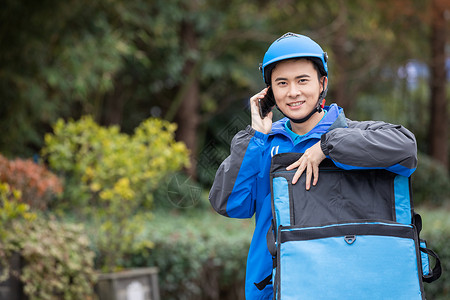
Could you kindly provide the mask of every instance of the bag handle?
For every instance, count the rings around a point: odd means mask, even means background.
[[[428,248],[420,247],[419,246],[420,251],[425,253],[435,258],[435,265],[431,272],[431,275],[422,276],[424,282],[430,283],[440,278],[440,277],[442,273],[442,269],[440,260],[437,254],[432,250]],[[412,222],[414,225],[417,231],[418,238],[422,229],[422,219],[419,213],[414,213],[412,220]]]
[[[419,247],[420,251],[421,251],[435,258],[435,265],[432,270],[431,275],[422,276],[424,282],[430,283],[440,278],[440,277],[442,273],[442,269],[440,260],[437,254],[432,250],[427,248]]]

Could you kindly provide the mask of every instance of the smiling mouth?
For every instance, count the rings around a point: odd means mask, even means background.
[[[300,101],[296,102],[287,104],[288,106],[293,107],[298,107],[305,103],[307,101]]]

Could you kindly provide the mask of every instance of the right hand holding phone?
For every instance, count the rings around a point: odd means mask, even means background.
[[[262,118],[261,117],[259,111],[259,106],[258,102],[264,98],[269,88],[265,88],[260,92],[250,98],[251,113],[252,123],[252,128],[265,134],[266,134],[270,133],[272,126],[272,121],[273,113],[269,112],[266,117]]]

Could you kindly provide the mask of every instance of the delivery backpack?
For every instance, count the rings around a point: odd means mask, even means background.
[[[273,257],[274,266],[272,275],[256,286],[261,289],[272,281],[275,299],[287,300],[292,299],[393,299],[400,300],[425,299],[423,282],[431,282],[440,278],[441,270],[439,258],[419,237],[422,225],[420,215],[413,211],[410,178],[381,169],[345,170],[336,167],[331,160],[326,159],[319,165],[319,179],[316,186],[312,186],[308,192],[305,188],[305,175],[303,174],[295,185],[291,184],[295,171],[286,171],[286,167],[300,158],[300,153],[285,153],[275,155],[272,160],[270,181],[271,181],[273,224],[267,235],[268,247]],[[434,267],[431,269],[430,256],[434,257]]]

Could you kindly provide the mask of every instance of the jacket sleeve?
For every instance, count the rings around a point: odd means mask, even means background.
[[[210,191],[209,198],[211,204],[216,211],[224,216],[238,218],[251,218],[255,212],[256,184],[257,177],[261,169],[261,165],[267,142],[268,135],[258,132],[249,126],[244,130],[238,132],[233,139],[231,145],[230,154],[222,163],[217,171],[213,185]]]
[[[415,170],[417,166],[417,150],[416,141],[414,135],[401,125],[395,125],[378,121],[368,121],[360,122],[347,120],[348,128],[337,128],[330,131],[323,135],[321,139],[321,148],[325,155],[333,160],[337,166],[346,169],[382,168],[404,176],[410,176]]]

